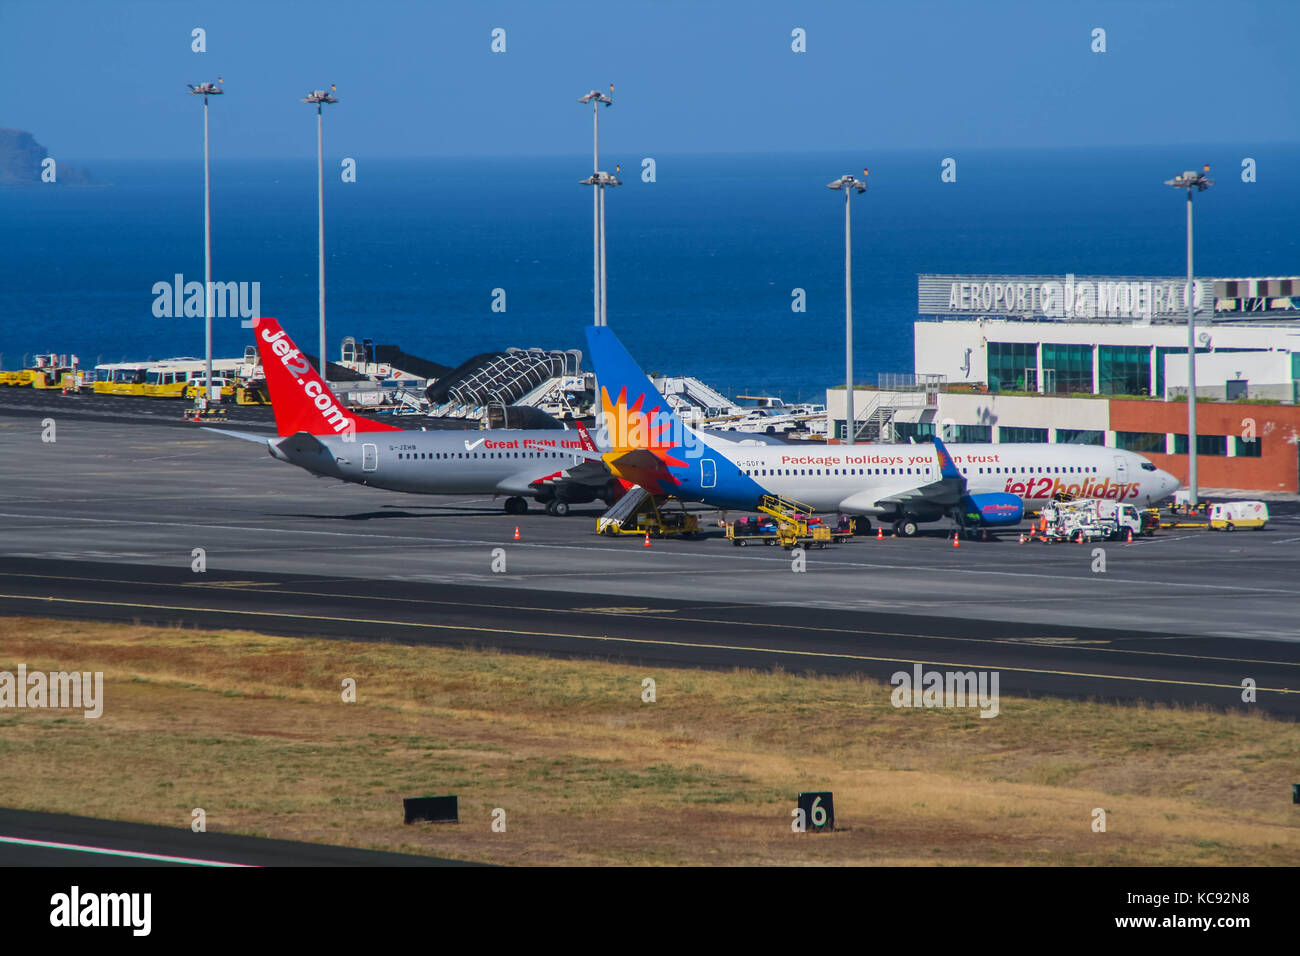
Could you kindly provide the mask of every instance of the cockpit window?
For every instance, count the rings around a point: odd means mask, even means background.
[[[1149,462],[1142,462],[1140,466],[1141,470],[1149,471],[1153,472],[1157,470],[1155,465]]]

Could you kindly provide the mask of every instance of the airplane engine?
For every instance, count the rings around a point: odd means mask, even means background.
[[[1023,517],[1023,505],[1021,499],[1014,494],[1000,493],[986,493],[982,494],[964,496],[958,509],[960,520],[966,525],[976,527],[995,527],[1019,524]]]

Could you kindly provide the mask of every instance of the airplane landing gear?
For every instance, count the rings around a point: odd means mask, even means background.
[[[504,506],[505,513],[511,515],[521,515],[527,513],[528,509],[527,501],[523,498],[518,496],[513,496],[506,499]]]
[[[908,538],[916,536],[918,532],[918,526],[916,521],[910,517],[906,517],[895,523],[895,533],[902,537]]]
[[[559,517],[563,517],[569,514],[569,504],[565,501],[558,499],[553,499],[546,503],[546,509],[548,514]]]

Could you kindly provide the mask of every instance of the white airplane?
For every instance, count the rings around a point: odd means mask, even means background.
[[[731,509],[752,510],[766,494],[803,502],[817,512],[839,512],[892,522],[900,536],[916,535],[918,523],[952,518],[965,530],[1014,526],[1022,521],[1026,504],[1042,504],[1059,493],[1149,505],[1170,496],[1180,482],[1139,454],[1107,447],[1067,444],[956,444],[946,447],[936,436],[933,445],[888,445],[742,446],[724,444],[685,426],[607,326],[587,329],[611,451],[603,456],[614,475],[660,494]]]
[[[411,430],[355,415],[345,409],[274,318],[254,319],[256,340],[278,430],[277,437],[213,428],[209,430],[265,445],[272,456],[318,475],[390,490],[423,494],[507,494],[503,510],[512,515],[528,511],[527,498],[534,498],[552,515],[567,515],[571,504],[603,500],[607,505],[620,498],[629,485],[611,476],[587,430],[579,424],[576,430]]]

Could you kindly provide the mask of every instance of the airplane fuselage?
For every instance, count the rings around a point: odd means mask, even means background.
[[[341,436],[290,436],[267,441],[272,455],[316,474],[383,489],[418,494],[471,494],[498,493],[546,498],[548,494],[536,484],[586,461],[578,432],[566,430],[409,431],[357,434],[350,441]],[[569,500],[591,500],[606,489],[592,484],[590,498],[575,488],[565,488]]]
[[[867,515],[894,515],[907,512],[922,520],[941,517],[941,510],[921,503],[907,506],[884,501],[941,479],[935,450],[930,444],[895,444],[749,447],[721,450],[701,443],[697,458],[687,461],[687,467],[671,469],[683,481],[675,495],[731,508],[749,508],[765,493],[802,501],[817,511]],[[1085,445],[1005,444],[955,444],[947,446],[970,494],[1003,493],[1017,496],[1026,508],[1037,508],[1060,492],[1079,497],[1105,498],[1146,506],[1171,495],[1178,481],[1137,454],[1112,448]]]

